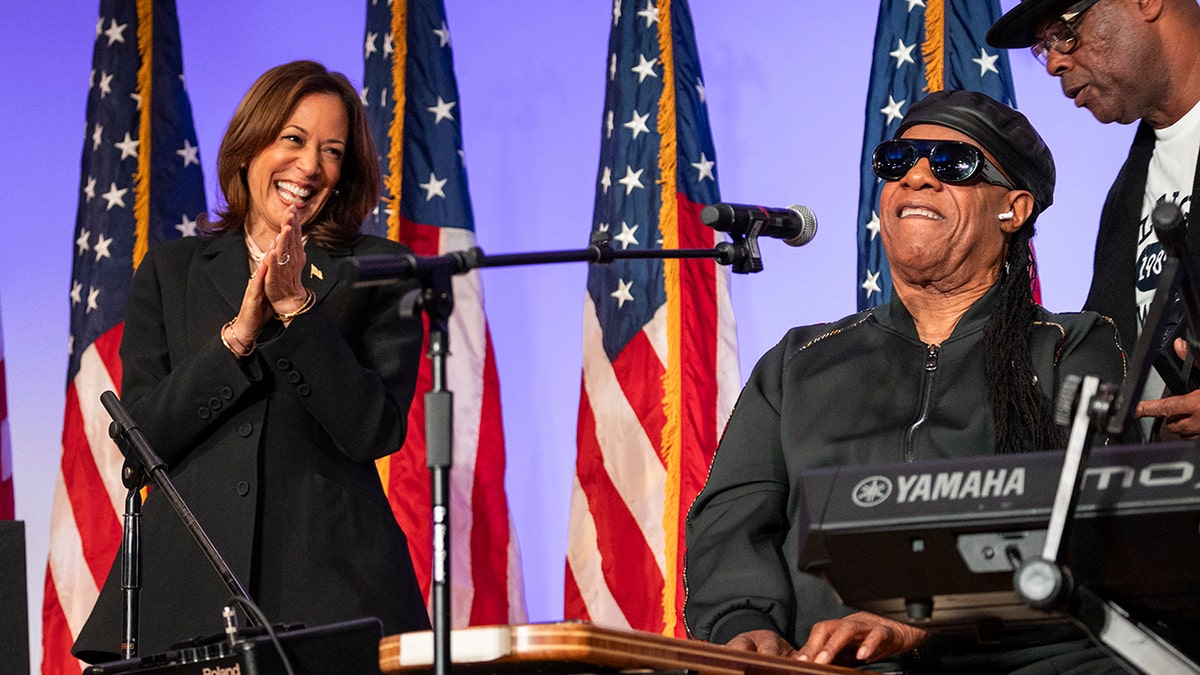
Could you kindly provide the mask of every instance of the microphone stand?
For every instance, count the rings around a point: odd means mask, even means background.
[[[451,663],[450,639],[451,625],[450,584],[450,472],[453,462],[453,393],[445,388],[446,359],[449,353],[449,335],[448,320],[453,310],[452,277],[478,268],[574,262],[608,263],[620,259],[714,259],[718,264],[730,265],[735,273],[753,273],[764,269],[757,240],[765,221],[745,235],[731,233],[732,242],[722,242],[708,249],[613,250],[607,233],[595,232],[587,249],[508,254],[487,256],[478,246],[440,256],[427,256],[386,254],[350,257],[343,274],[357,286],[383,285],[406,279],[417,279],[421,285],[401,298],[400,311],[404,317],[415,317],[423,309],[429,321],[429,357],[431,361],[432,385],[426,396],[426,458],[431,478],[432,548],[433,671],[435,675],[449,675]]]
[[[123,483],[130,490],[126,503],[123,539],[125,551],[122,561],[122,587],[124,595],[122,657],[136,658],[140,616],[139,596],[141,584],[140,530],[141,500],[139,491],[148,475],[154,480],[155,484],[180,517],[232,595],[252,602],[249,595],[209,538],[167,475],[167,466],[148,443],[137,424],[112,391],[104,391],[99,398],[113,420],[109,427],[109,434],[116,441],[126,458],[122,472]]]
[[[1179,206],[1165,201],[1154,208],[1151,215],[1152,224],[1166,255],[1157,282],[1155,294],[1130,360],[1128,374],[1112,406],[1105,429],[1109,434],[1120,437],[1134,424],[1136,407],[1146,383],[1150,368],[1158,356],[1159,350],[1172,350],[1174,345],[1160,345],[1159,341],[1171,319],[1169,306],[1177,299],[1182,306],[1190,352],[1194,354],[1200,347],[1195,338],[1200,327],[1200,274],[1187,246],[1186,233]],[[1185,380],[1176,386],[1187,386]],[[1185,390],[1176,391],[1172,393],[1183,394]]]
[[[1123,659],[1123,664],[1156,675],[1200,675],[1200,667],[1156,634],[1134,621],[1118,604],[1103,599],[1076,581],[1065,563],[1064,543],[1072,523],[1095,429],[1120,437],[1134,421],[1136,406],[1155,357],[1159,337],[1168,319],[1166,308],[1177,289],[1182,295],[1186,320],[1193,336],[1200,325],[1200,296],[1195,285],[1199,279],[1186,247],[1182,217],[1176,205],[1164,202],[1152,212],[1153,225],[1167,254],[1156,288],[1155,297],[1132,356],[1128,375],[1120,388],[1100,382],[1096,376],[1068,376],[1057,401],[1057,421],[1071,430],[1041,555],[1018,562],[1013,581],[1016,592],[1029,606],[1046,611],[1064,610],[1079,625]]]
[[[126,458],[122,468],[122,483],[128,490],[125,502],[125,512],[123,518],[123,528],[121,568],[121,585],[123,597],[123,609],[121,659],[137,658],[140,627],[140,592],[142,587],[141,566],[141,511],[142,501],[140,491],[146,483],[146,474],[143,466],[132,451],[122,431],[114,421],[109,427],[109,435],[117,444]]]

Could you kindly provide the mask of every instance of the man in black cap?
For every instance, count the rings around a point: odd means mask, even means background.
[[[1052,154],[1023,115],[979,92],[934,92],[912,106],[893,138],[876,147],[872,164],[883,185],[880,202],[880,234],[890,262],[894,292],[890,302],[833,323],[794,328],[760,360],[741,394],[712,463],[707,483],[688,512],[685,619],[692,636],[737,648],[823,663],[873,661],[907,654],[921,645],[923,672],[985,672],[977,668],[999,664],[1002,673],[1039,663],[1051,669],[1020,672],[1103,672],[1114,665],[1075,629],[1065,626],[1005,635],[1001,647],[982,648],[972,640],[931,639],[924,630],[842,605],[826,583],[801,571],[799,559],[806,505],[801,474],[809,469],[849,464],[871,464],[1062,448],[1063,433],[1054,423],[1051,402],[1065,376],[1093,374],[1119,382],[1125,367],[1113,324],[1094,313],[1054,315],[1033,303],[1030,280],[1035,270],[1029,245],[1037,216],[1052,203],[1055,174]],[[1070,671],[1081,663],[1098,664],[1098,670]]]
[[[986,36],[990,45],[1006,48],[1029,47],[1051,75],[1059,78],[1065,95],[1092,112],[1101,123],[1141,121],[1132,148],[1105,201],[1096,244],[1093,279],[1085,307],[1114,318],[1125,346],[1131,347],[1139,335],[1154,294],[1163,252],[1148,218],[1155,205],[1166,200],[1178,203],[1186,216],[1200,191],[1197,157],[1200,150],[1200,5],[1194,0],[1023,0],[998,20]],[[1200,437],[1200,391],[1158,399],[1163,387],[1161,378],[1147,385],[1145,398],[1136,411],[1143,417],[1163,418],[1167,432],[1186,437]],[[1189,240],[1193,256],[1200,255],[1200,237],[1193,233]],[[1175,344],[1182,356],[1183,342]]]

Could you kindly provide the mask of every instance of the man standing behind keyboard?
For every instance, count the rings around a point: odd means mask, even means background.
[[[1132,349],[1154,296],[1162,250],[1149,220],[1153,207],[1167,200],[1178,204],[1186,217],[1200,190],[1197,160],[1200,149],[1200,5],[1194,0],[1024,0],[1000,18],[987,33],[988,43],[1001,48],[1029,48],[1051,75],[1059,78],[1064,94],[1078,106],[1088,108],[1100,123],[1139,124],[1129,155],[1112,186],[1103,207],[1095,251],[1093,278],[1085,308],[1113,318],[1126,348]],[[1148,384],[1137,410],[1138,416],[1162,419],[1166,433],[1185,437],[1200,437],[1200,390],[1162,398],[1163,382],[1160,378]],[[1200,237],[1193,233],[1188,243],[1193,257],[1200,256]],[[1176,341],[1175,348],[1182,359],[1184,343]]]

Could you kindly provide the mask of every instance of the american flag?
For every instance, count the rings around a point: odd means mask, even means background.
[[[475,246],[475,232],[462,148],[460,104],[453,68],[451,39],[442,0],[368,0],[364,54],[365,66],[362,96],[380,154],[381,173],[386,177],[384,197],[368,229],[409,246],[417,255],[439,255]],[[519,549],[504,487],[505,451],[497,371],[484,306],[482,283],[478,271],[453,277],[454,310],[449,323],[450,355],[447,362],[447,387],[454,396],[453,463],[450,481],[451,615],[453,626],[525,622],[526,612]],[[432,549],[430,502],[430,474],[426,464],[424,393],[431,388],[430,362],[423,358],[408,424],[408,437],[402,449],[377,463],[397,520],[408,536],[411,555],[422,590],[429,599]]]
[[[15,508],[11,442],[7,414],[6,382],[3,352],[3,341],[2,328],[0,328],[0,520],[15,520]]]
[[[887,260],[879,236],[878,202],[882,185],[871,169],[871,156],[876,145],[892,135],[909,108],[927,93],[947,89],[964,89],[980,91],[1015,108],[1015,95],[1007,51],[990,48],[985,41],[986,32],[1001,14],[999,0],[881,0],[866,109],[858,216],[858,308],[865,309],[890,300],[892,284]]]
[[[179,30],[174,0],[101,0],[87,103],[86,137],[83,147],[70,296],[71,326],[61,465],[54,494],[43,610],[43,673],[80,673],[80,664],[68,652],[90,611],[120,544],[125,492],[120,476],[122,455],[106,434],[110,419],[98,399],[104,390],[120,391],[121,365],[118,354],[132,273],[149,247],[160,241],[195,233],[195,217],[206,210],[202,176],[190,107],[183,79]]]
[[[717,442],[740,386],[728,269],[710,260],[628,260],[590,267],[584,313],[584,359],[577,441],[577,465],[571,508],[564,602],[565,617],[682,637],[684,529],[686,512],[704,482]],[[686,0],[616,0],[613,5],[593,232],[607,232],[616,249],[711,248],[724,238],[699,221],[702,206],[719,201],[714,147],[709,129],[704,86]]]

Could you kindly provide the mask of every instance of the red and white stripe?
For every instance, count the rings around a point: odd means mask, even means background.
[[[664,496],[667,472],[661,451],[663,421],[661,380],[666,368],[665,304],[611,364],[601,344],[602,333],[591,298],[587,295],[584,312],[584,367],[577,438],[577,468],[572,500],[568,548],[566,616],[587,619],[610,627],[654,630],[662,624],[662,592],[665,570]]]
[[[577,466],[572,498],[566,573],[564,615],[607,626],[660,632],[671,626],[675,635],[684,636],[683,622],[677,620],[682,608],[683,527],[687,510],[707,477],[707,467],[740,388],[735,327],[729,293],[729,269],[700,261],[685,268],[682,277],[685,298],[681,348],[683,356],[680,493],[678,511],[668,516],[666,498],[668,471],[662,452],[664,393],[662,382],[668,366],[667,307],[666,303],[611,363],[602,346],[602,330],[590,296],[586,296],[584,312],[584,364],[577,439]],[[664,616],[666,584],[676,585],[676,617]],[[674,569],[667,569],[667,539],[676,536],[679,550]],[[706,228],[700,236],[712,239],[697,244],[709,248],[724,237]],[[695,245],[681,238],[681,247]]]
[[[76,377],[68,384],[62,441],[63,453],[52,506],[49,557],[45,581],[43,615],[43,655],[42,670],[43,674],[80,673],[85,665],[70,656],[69,650],[90,613],[121,542],[121,520],[126,492],[120,477],[123,458],[108,434],[109,417],[99,400],[100,394],[108,390],[119,392],[121,368],[118,351],[124,324],[119,324],[85,348]]]
[[[482,284],[478,270],[452,278],[455,306],[449,321],[450,354],[447,360],[446,387],[454,396],[453,465],[451,472],[450,514],[451,520],[451,615],[453,626],[517,623],[527,620],[519,548],[504,489],[505,452],[497,371],[485,314]],[[409,548],[423,593],[429,598],[431,561],[430,477],[426,462],[424,395],[432,386],[429,359],[422,359],[416,393],[410,412],[408,437],[402,451],[389,457],[385,469],[381,463],[392,507],[409,540]],[[441,228],[404,222],[402,240],[419,255],[441,255],[475,246],[474,233],[456,228]]]

